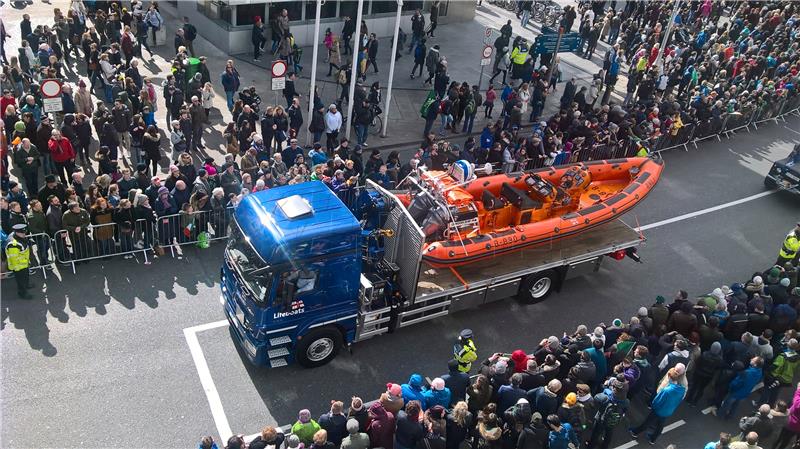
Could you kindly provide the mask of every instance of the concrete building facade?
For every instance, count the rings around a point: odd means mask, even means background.
[[[273,17],[283,9],[287,9],[290,19],[290,29],[298,45],[307,46],[312,45],[316,7],[316,0],[297,1],[279,0],[267,2],[259,0],[193,0],[171,2],[177,9],[179,14],[190,18],[202,36],[229,54],[247,53],[252,51],[251,38],[251,30],[256,16],[261,16],[265,22],[269,39],[269,18]],[[364,0],[363,14],[369,31],[376,33],[378,37],[392,36],[394,30],[394,22],[397,9],[397,2],[393,0]],[[323,2],[321,18],[321,36],[329,26],[335,34],[340,35],[343,16],[356,17],[358,1],[327,0]],[[440,3],[440,15],[439,24],[463,22],[473,20],[476,6],[475,1],[443,0]],[[416,9],[420,9],[425,15],[427,24],[431,0],[405,0],[402,9],[401,28],[410,35],[410,18]]]

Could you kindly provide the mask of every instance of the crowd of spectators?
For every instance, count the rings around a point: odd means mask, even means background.
[[[598,39],[608,41],[601,69],[587,89],[573,78],[564,82],[557,114],[543,118],[544,104],[556,89],[557,76],[552,55],[535,55],[521,36],[514,37],[511,22],[502,27],[496,43],[495,77],[503,74],[504,86],[480,92],[479,87],[451,80],[439,45],[425,47],[434,34],[421,12],[415,11],[409,48],[421,70],[425,65],[432,90],[420,111],[425,121],[424,138],[413,158],[401,162],[398,151],[367,150],[368,128],[382,101],[380,84],[364,85],[362,72],[354,94],[353,123],[357,138],[352,143],[338,134],[348,118],[342,116],[342,103],[348,100],[349,64],[334,65],[341,94],[327,105],[318,92],[302,97],[295,87],[296,75],[291,70],[282,93],[287,104],[266,106],[253,86],[242,86],[234,60],[229,60],[219,78],[229,112],[214,109],[215,87],[204,57],[194,58],[197,30],[187,19],[175,30],[172,66],[159,86],[138,70],[150,45],[165,25],[157,3],[131,2],[130,10],[114,2],[72,0],[67,9],[55,8],[52,22],[34,25],[26,13],[21,24],[22,46],[4,62],[2,110],[6,143],[2,160],[3,215],[13,217],[2,225],[28,220],[30,202],[51,220],[34,219],[31,231],[53,235],[62,229],[84,242],[88,225],[116,224],[127,229],[160,217],[224,210],[252,192],[298,182],[322,181],[345,197],[368,178],[390,189],[420,164],[439,170],[458,158],[508,171],[573,161],[590,152],[593,159],[612,156],[593,150],[626,147],[644,156],[646,141],[664,135],[676,136],[691,121],[712,121],[796,94],[798,21],[794,2],[710,2],[681,2],[670,39],[662,54],[658,50],[673,9],[673,2],[628,2],[620,12],[599,2],[566,11],[560,22],[568,32],[576,26],[584,38],[579,52],[592,59]],[[348,45],[355,28],[349,19],[340,36],[327,32],[328,60],[338,57],[337,41],[368,60],[376,42],[364,25],[353,50]],[[284,11],[271,22],[274,54],[295,66],[299,55],[280,49],[294,46]],[[63,80],[62,112],[46,114],[39,84],[45,77]],[[215,164],[206,141],[218,116],[223,116],[225,164]],[[479,136],[470,136],[478,113],[491,120],[497,99],[502,105],[498,121],[486,123]],[[182,219],[170,218],[175,222],[160,243],[167,245],[187,232]],[[204,233],[223,237],[225,232],[208,219],[188,235],[192,239]],[[610,95],[625,67],[628,81],[624,101],[618,102]],[[302,147],[297,140],[304,125],[313,137],[311,146]],[[463,145],[453,144],[444,134],[468,133]],[[313,116],[304,118],[301,97],[313,102]],[[111,249],[122,248],[123,240],[115,229]],[[71,219],[70,209],[83,218],[75,228]],[[531,121],[533,133],[525,132],[524,119]],[[97,252],[95,243],[78,245]],[[112,213],[88,213],[101,208]],[[264,37],[265,28],[253,29]],[[17,181],[9,179],[13,167]],[[438,136],[432,126],[439,121]]]
[[[592,327],[580,324],[571,332],[545,338],[533,349],[494,354],[466,370],[454,359],[448,362],[448,372],[432,379],[414,372],[406,383],[392,381],[369,402],[354,396],[348,407],[341,401],[332,399],[330,407],[315,420],[308,409],[301,410],[289,433],[269,425],[249,445],[250,449],[267,447],[423,449],[471,448],[518,449],[584,447],[608,448],[614,436],[628,431],[635,439],[645,438],[652,445],[657,441],[665,424],[683,402],[692,407],[709,407],[729,431],[704,447],[712,449],[769,447],[783,449],[800,437],[800,386],[794,383],[800,360],[799,326],[800,294],[797,268],[791,262],[755,273],[747,282],[724,285],[694,299],[682,290],[676,292],[670,304],[660,295],[650,307],[641,306],[629,320],[618,319]],[[246,448],[243,437],[236,435],[227,440],[226,449]],[[633,422],[627,412],[636,407],[649,415],[641,422]],[[748,410],[735,425],[729,422],[743,403]],[[199,446],[207,449],[214,440],[206,436]],[[760,381],[764,386],[753,394]]]

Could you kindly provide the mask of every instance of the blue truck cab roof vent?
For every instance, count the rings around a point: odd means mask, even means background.
[[[278,200],[277,203],[278,207],[288,219],[295,219],[305,217],[313,214],[314,211],[310,203],[302,197],[298,195],[294,195]]]

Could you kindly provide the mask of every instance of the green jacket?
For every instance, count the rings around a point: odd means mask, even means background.
[[[800,354],[790,350],[789,351],[781,353],[773,361],[771,374],[783,384],[792,384],[796,369],[800,363]]]
[[[48,232],[47,225],[47,221],[44,212],[36,212],[32,210],[28,212],[27,218],[28,224],[28,229],[30,234],[46,233]]]
[[[298,421],[292,426],[291,431],[294,434],[304,443],[306,447],[310,447],[313,443],[313,437],[316,432],[322,428],[319,425],[315,420],[311,419],[306,423],[302,423]]]
[[[85,236],[88,231],[88,227],[91,222],[89,213],[85,210],[81,209],[79,213],[74,213],[68,210],[63,214],[62,221],[63,228],[70,232],[70,235],[74,235],[74,230],[76,227],[80,227],[80,234]]]

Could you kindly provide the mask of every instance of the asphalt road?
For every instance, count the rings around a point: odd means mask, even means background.
[[[189,249],[181,260],[167,257],[148,266],[131,261],[117,260],[78,266],[77,276],[66,270],[50,276],[35,301],[14,300],[13,282],[2,281],[2,428],[0,436],[4,448],[57,447],[193,447],[202,434],[217,434],[216,425],[182,329],[224,319],[217,288],[221,244],[206,250]],[[773,261],[781,238],[798,217],[797,198],[777,193],[684,220],[656,226],[644,232],[649,242],[639,251],[644,263],[607,261],[599,274],[570,281],[561,293],[540,304],[525,307],[509,299],[475,311],[463,312],[355,345],[352,355],[345,353],[324,368],[309,371],[296,367],[268,370],[250,366],[236,349],[226,326],[218,327],[196,333],[227,422],[235,433],[254,434],[266,423],[292,423],[299,409],[309,407],[315,415],[323,412],[330,398],[346,399],[355,394],[369,400],[378,396],[386,382],[403,382],[413,371],[432,377],[445,372],[453,339],[462,327],[474,329],[481,357],[493,351],[533,347],[541,338],[586,324],[631,316],[640,305],[684,287],[692,295],[706,293],[719,284],[742,280]],[[787,123],[771,124],[754,133],[737,135],[729,140],[704,142],[698,150],[666,153],[666,168],[659,186],[648,199],[624,219],[630,224],[647,225],[763,193],[762,180],[772,161],[785,156],[800,138],[800,119],[792,118]],[[712,440],[720,430],[735,428],[683,406],[675,419],[687,421],[657,442],[661,448],[670,442],[693,448]],[[619,431],[614,446],[631,440]],[[32,278],[42,288],[41,276]]]

